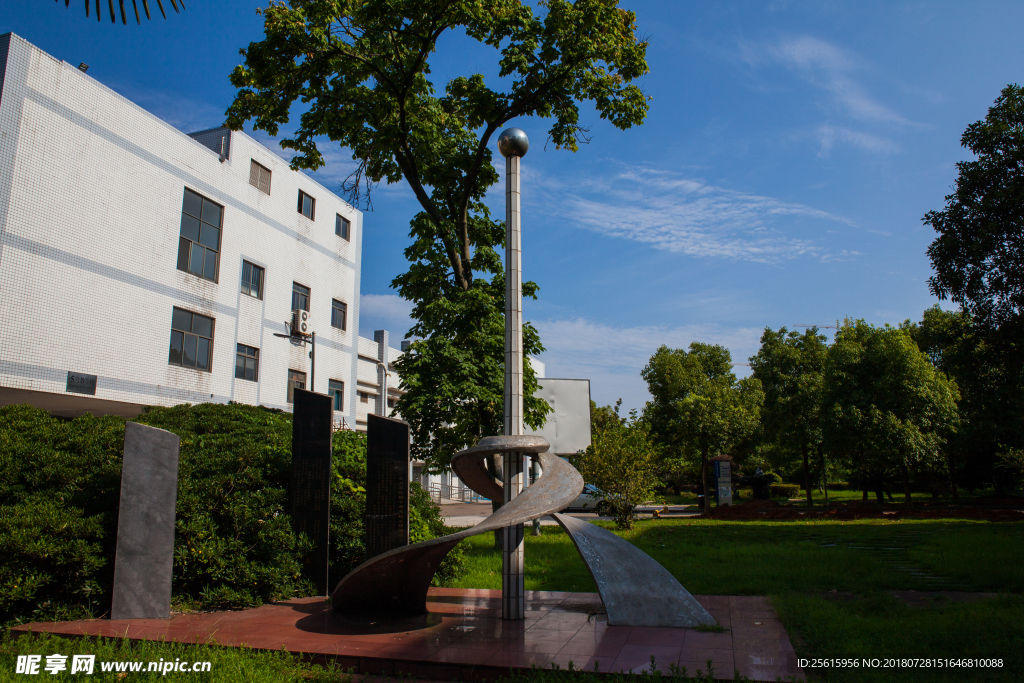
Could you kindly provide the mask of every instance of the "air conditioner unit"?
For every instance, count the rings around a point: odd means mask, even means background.
[[[301,309],[295,309],[292,313],[292,319],[291,330],[292,334],[310,335],[312,331],[310,315],[308,311]]]

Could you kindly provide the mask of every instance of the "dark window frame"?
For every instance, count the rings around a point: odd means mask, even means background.
[[[236,346],[236,357],[235,378],[255,382],[259,382],[259,348],[237,343]],[[245,376],[250,368],[250,361],[252,361],[252,378]],[[239,364],[239,360],[244,360],[240,368]]]
[[[287,403],[292,404],[294,403],[294,394],[293,390],[296,388],[302,389],[306,389],[306,381],[307,375],[304,371],[300,371],[289,369],[287,391]],[[301,378],[301,386],[296,386]]]
[[[331,324],[333,328],[345,331],[347,330],[347,303],[336,299],[332,299]],[[337,318],[336,313],[340,312],[340,325],[336,325]]]
[[[169,365],[198,370],[204,372],[212,372],[212,360],[214,347],[215,329],[215,318],[196,313],[174,306],[172,312],[171,339],[168,360]],[[203,321],[209,321],[209,337],[202,333]],[[195,362],[191,364],[187,363],[189,349],[193,352]],[[204,353],[206,367],[200,367],[200,353]],[[181,324],[188,315],[187,331]],[[200,323],[198,330],[196,322]],[[177,352],[177,360],[174,359]]]
[[[251,159],[250,178],[250,185],[254,186],[260,191],[269,196],[271,193],[272,171],[270,169],[256,161],[255,159]]]
[[[336,221],[335,234],[350,242],[351,228],[351,221],[344,217],[340,214],[336,214]]]
[[[263,296],[265,279],[265,268],[247,260],[243,260],[241,286],[241,293],[262,300]],[[252,294],[252,275],[255,271],[259,271],[258,281],[256,284],[256,294]],[[246,269],[249,268],[249,280],[246,279]]]
[[[219,282],[219,268],[225,207],[185,186],[183,193],[177,269],[187,273],[215,283]],[[207,212],[207,204],[217,208],[216,225],[212,223],[213,211]],[[193,195],[200,200],[198,209],[195,208],[195,202],[190,200],[189,195]],[[210,246],[211,236],[215,237],[216,246]],[[202,262],[197,267],[196,262],[198,257],[202,257]],[[212,252],[212,266],[209,258]]]
[[[311,288],[304,286],[297,282],[293,281],[292,300],[292,306],[290,310],[304,310],[308,312],[310,311],[311,294]],[[305,298],[305,306],[297,305],[296,298],[297,296]],[[300,288],[306,291],[297,291],[297,288]]]
[[[332,402],[333,410],[337,412],[344,412],[344,382],[339,380],[329,379],[328,386],[328,395],[332,397]]]
[[[300,189],[298,197],[297,211],[312,221],[315,221],[315,210],[316,198]],[[309,210],[310,208],[308,215],[304,210],[304,201],[307,197],[310,201]]]

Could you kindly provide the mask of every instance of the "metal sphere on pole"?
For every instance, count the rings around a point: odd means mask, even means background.
[[[528,152],[529,142],[525,132],[518,128],[508,128],[500,134],[497,142],[499,151],[506,159],[505,325],[504,426],[504,435],[519,436],[524,434],[523,411],[523,360],[520,195],[520,158]],[[502,566],[502,619],[519,620],[525,619],[525,608],[523,524],[505,527],[503,535]],[[503,456],[503,503],[508,503],[523,491],[523,453],[513,452]]]

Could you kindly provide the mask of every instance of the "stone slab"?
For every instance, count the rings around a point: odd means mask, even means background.
[[[409,542],[409,493],[410,429],[408,424],[401,420],[370,414],[367,418],[367,459],[366,508],[364,520],[365,538],[365,558],[368,559],[398,547],[407,546]]]
[[[318,595],[327,595],[328,589],[330,494],[332,462],[333,397],[301,389],[294,389],[292,449],[291,518],[295,533],[304,533],[314,544],[313,550],[303,560],[303,575],[315,585]]]
[[[125,432],[111,615],[112,619],[168,618],[170,609],[173,562],[175,514],[180,440],[178,436],[167,431],[127,421]]]

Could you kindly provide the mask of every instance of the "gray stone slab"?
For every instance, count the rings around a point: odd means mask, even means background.
[[[314,543],[314,548],[303,560],[303,576],[313,582],[319,595],[327,595],[328,588],[330,497],[331,473],[332,469],[333,401],[330,396],[294,388],[292,455],[291,518],[295,533],[304,533]]]
[[[111,619],[169,618],[171,597],[174,542],[174,532],[180,438],[164,430],[129,422],[126,422],[111,614]]]
[[[367,455],[366,506],[364,520],[365,544],[365,558],[367,559],[396,548],[407,546],[409,542],[409,493],[410,429],[408,424],[401,420],[370,414],[367,418]]]
[[[659,563],[628,541],[601,527],[567,515],[552,514],[573,541],[594,579],[606,608],[609,625],[668,627],[694,627],[700,624],[714,625],[716,621],[679,582]]]

